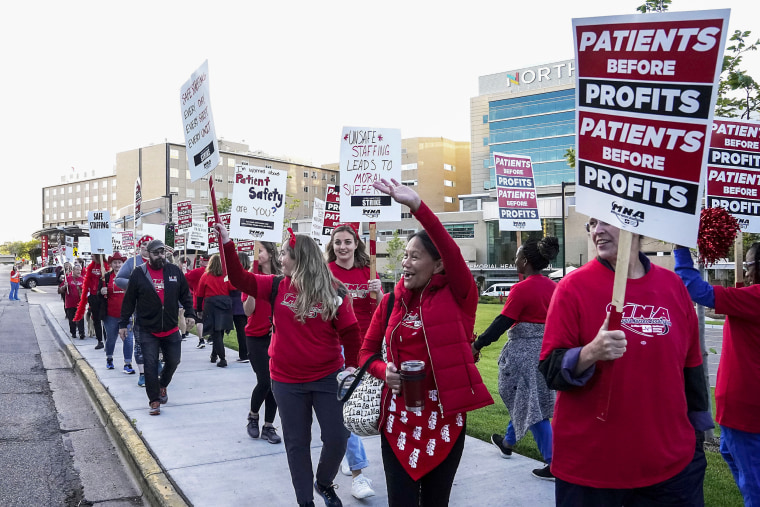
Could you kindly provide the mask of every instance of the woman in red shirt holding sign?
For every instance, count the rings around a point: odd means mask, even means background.
[[[344,361],[340,345],[345,349],[345,365],[355,367],[361,336],[348,294],[330,272],[315,241],[307,236],[290,234],[280,253],[284,277],[274,286],[275,276],[244,272],[226,228],[218,222],[215,226],[223,245],[229,277],[232,284],[258,300],[267,299],[276,290],[273,313],[274,332],[269,350],[272,387],[279,408],[288,462],[297,500],[300,505],[313,505],[312,479],[314,478],[310,454],[312,413],[316,414],[320,427],[323,445],[313,487],[328,505],[342,505],[332,485],[346,449],[348,432],[343,425],[342,405],[337,396],[338,384],[335,376],[343,369]]]

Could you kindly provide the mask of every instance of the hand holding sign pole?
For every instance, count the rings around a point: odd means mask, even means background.
[[[209,176],[209,183],[210,193],[214,216],[216,223],[222,224],[221,218],[220,218],[217,206],[214,187],[213,176]],[[223,246],[222,241],[221,234],[217,230],[217,235],[219,239],[219,252],[221,260],[223,277],[224,277],[224,281],[228,281],[228,277],[227,272]]]

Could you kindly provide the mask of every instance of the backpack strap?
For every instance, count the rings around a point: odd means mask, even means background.
[[[387,329],[389,322],[390,316],[391,316],[395,300],[395,295],[394,291],[391,291],[388,296],[385,323],[385,328]]]

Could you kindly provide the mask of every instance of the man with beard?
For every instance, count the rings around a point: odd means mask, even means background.
[[[147,244],[148,262],[136,267],[130,276],[122,307],[119,333],[122,339],[126,338],[128,320],[135,310],[139,316],[139,329],[135,331],[141,344],[144,361],[146,390],[149,399],[150,415],[160,415],[160,405],[168,402],[167,388],[181,359],[181,336],[178,326],[179,302],[185,309],[185,318],[189,329],[195,324],[195,318],[190,293],[187,282],[180,268],[173,264],[166,262],[166,247],[162,241],[155,239]],[[159,349],[163,354],[165,364],[159,380],[158,365]]]

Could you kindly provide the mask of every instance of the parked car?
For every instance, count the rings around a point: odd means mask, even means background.
[[[21,285],[26,288],[32,289],[39,285],[59,285],[59,281],[56,275],[56,266],[47,266],[23,275],[20,280]]]
[[[508,296],[512,283],[497,283],[499,284],[494,284],[487,288],[481,295],[485,296],[500,297],[504,297]]]

